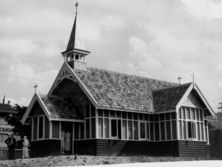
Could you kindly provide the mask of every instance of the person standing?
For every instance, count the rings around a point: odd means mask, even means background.
[[[14,138],[14,134],[12,133],[10,137],[5,140],[6,145],[7,143],[8,149],[8,159],[12,160],[13,158],[14,160],[14,155],[16,144],[16,139]]]
[[[71,147],[71,134],[68,132],[67,131],[65,138],[65,151],[69,153],[70,153]]]
[[[66,131],[62,130],[61,135],[61,148],[63,154],[65,150],[65,132]]]
[[[29,145],[29,141],[26,136],[24,136],[23,141],[23,146],[22,155],[22,159],[27,158],[29,158],[29,153],[28,149]]]

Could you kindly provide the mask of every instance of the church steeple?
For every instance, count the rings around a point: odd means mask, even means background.
[[[77,18],[78,12],[77,13],[78,5],[78,1],[75,6],[76,7],[75,18],[72,30],[70,36],[69,41],[67,46],[66,51],[62,52],[65,62],[66,62],[74,69],[82,70],[86,71],[87,69],[85,57],[91,52],[87,51],[82,37],[79,31],[80,30],[77,23],[78,17]]]

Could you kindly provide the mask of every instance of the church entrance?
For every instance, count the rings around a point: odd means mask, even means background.
[[[61,122],[61,150],[62,154],[71,154],[72,152],[72,131],[73,123],[69,122]]]

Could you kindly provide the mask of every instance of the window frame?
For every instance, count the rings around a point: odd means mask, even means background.
[[[139,140],[147,140],[147,122],[145,121],[139,121],[139,129],[138,127],[139,135]],[[141,124],[144,124],[144,138],[141,137]]]
[[[187,121],[187,131],[188,135],[187,133],[187,138],[191,140],[196,140],[197,137],[196,132],[196,123],[193,121]],[[189,124],[190,126],[191,129],[189,131]]]
[[[202,141],[207,142],[207,134],[206,134],[204,121],[205,121],[204,117],[204,113],[205,111],[203,108],[191,106],[181,106],[178,111],[178,113],[181,112],[184,114],[189,114],[185,112],[189,110],[191,116],[192,114],[193,114],[193,118],[192,116],[190,118],[189,120],[186,116],[184,120],[183,118],[177,117],[177,123],[182,122],[183,122],[184,125],[182,126],[185,126],[185,129],[184,128],[182,132],[179,127],[178,130],[178,140],[183,140],[196,141],[200,142]],[[190,128],[192,129],[191,131],[193,132],[189,132],[189,126],[194,126]],[[188,122],[193,122],[193,125],[187,125],[191,123]],[[186,136],[184,136],[184,130],[185,130]],[[191,135],[191,137],[189,133],[193,133]],[[181,132],[182,134],[182,139],[181,136]],[[202,130],[203,129],[205,130]]]
[[[59,140],[61,139],[61,121],[50,121],[51,125],[50,124],[51,128],[50,126],[51,130],[50,128],[51,132],[51,136],[50,139],[54,139]],[[58,130],[59,134],[58,133],[59,137],[57,138],[53,137],[53,122],[58,122],[59,124],[59,132]]]
[[[44,115],[39,115],[37,119],[37,140],[41,140],[45,138],[45,133],[44,135],[45,131],[45,122]],[[40,118],[42,118],[42,137],[39,137],[40,126],[39,121],[40,123]]]
[[[110,132],[110,136],[109,134],[110,138],[114,139],[118,139],[118,119],[114,118],[111,118],[110,121],[110,128],[109,126]],[[116,136],[113,136],[112,133],[112,121],[115,121],[116,123]]]

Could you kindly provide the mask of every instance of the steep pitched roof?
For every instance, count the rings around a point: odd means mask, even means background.
[[[76,14],[72,30],[70,36],[69,41],[67,45],[66,52],[69,51],[76,49],[79,50],[86,50],[85,44],[82,36],[81,36],[79,24],[77,24],[77,14]]]
[[[180,85],[173,87],[157,90],[153,91],[153,102],[154,108],[156,112],[161,111],[174,110],[176,106],[189,87],[191,84],[192,83],[188,83],[186,84]]]
[[[40,95],[41,98],[43,102],[48,110],[50,114],[49,116],[52,118],[56,118],[71,119],[80,119],[80,115],[79,115],[69,99],[65,99],[61,97],[57,96],[50,96]]]
[[[166,88],[178,86],[178,84],[169,82],[152,79],[131,75],[125,74],[104,70],[93,68],[88,68],[87,72],[78,70],[73,71],[79,78],[89,91],[90,93],[97,102],[100,107],[115,109],[120,109],[132,111],[149,112],[154,112],[153,102],[152,91]]]

